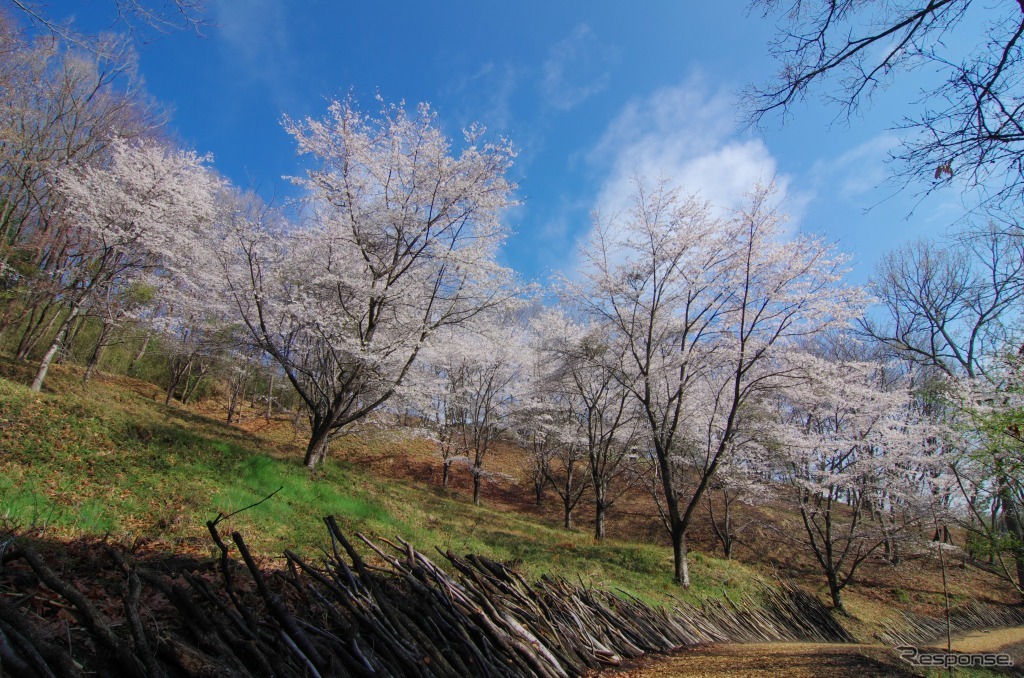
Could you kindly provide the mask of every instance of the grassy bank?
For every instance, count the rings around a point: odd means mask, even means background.
[[[587,533],[565,531],[556,524],[535,517],[473,505],[463,498],[422,483],[395,480],[370,472],[364,465],[331,459],[313,475],[301,465],[295,445],[269,437],[259,437],[175,405],[167,406],[152,386],[115,377],[81,385],[76,372],[56,369],[48,391],[37,395],[21,385],[17,365],[5,363],[7,378],[0,379],[0,520],[19,531],[36,530],[52,538],[105,537],[123,543],[212,552],[205,521],[244,508],[279,490],[272,498],[229,519],[221,530],[240,530],[254,549],[270,560],[287,548],[313,555],[327,543],[321,516],[335,515],[344,530],[382,536],[400,535],[428,553],[436,547],[516,563],[530,578],[550,573],[610,588],[621,588],[647,601],[664,602],[681,592],[670,583],[671,553],[662,546],[611,540],[596,542]],[[720,596],[725,581],[731,597],[755,590],[755,572],[741,564],[694,553],[691,566],[695,585],[685,597]],[[417,442],[388,439],[355,441],[362,455],[389,455]]]

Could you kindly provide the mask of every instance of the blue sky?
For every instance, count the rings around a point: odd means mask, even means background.
[[[363,3],[316,0],[210,0],[210,25],[201,39],[185,31],[139,42],[140,64],[150,93],[173,110],[172,129],[184,144],[214,155],[216,168],[242,187],[255,187],[266,196],[294,191],[282,177],[302,172],[291,140],[280,125],[281,116],[321,116],[328,100],[351,92],[369,108],[377,91],[388,101],[430,102],[451,135],[475,120],[514,141],[520,152],[514,172],[523,204],[506,216],[514,233],[503,255],[505,262],[531,279],[573,267],[577,242],[588,233],[592,208],[620,206],[634,173],[665,178],[724,206],[736,201],[755,180],[774,177],[784,190],[794,229],[825,234],[853,257],[853,281],[865,281],[879,255],[913,237],[939,235],[963,213],[956,194],[931,196],[922,202],[886,183],[885,155],[898,139],[889,129],[929,82],[930,74],[918,73],[886,93],[849,123],[835,120],[835,111],[814,103],[797,108],[785,127],[773,118],[764,133],[741,129],[735,93],[750,81],[763,81],[776,67],[767,54],[775,20],[748,13],[745,0],[697,3],[662,0],[632,3],[601,0],[524,0],[514,3],[473,1]],[[71,17],[83,30],[96,30],[114,21],[112,0],[47,3],[52,17]]]

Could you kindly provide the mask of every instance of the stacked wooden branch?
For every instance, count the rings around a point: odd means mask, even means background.
[[[901,611],[900,619],[883,624],[884,630],[879,636],[880,641],[893,646],[919,646],[929,644],[946,636],[947,627],[945,618],[934,618]],[[1019,626],[1024,625],[1024,608],[1016,607],[993,606],[971,600],[967,604],[951,611],[949,623],[951,632],[955,633],[984,628]]]
[[[550,678],[577,676],[653,652],[668,652],[684,646],[718,641],[787,640],[843,641],[851,639],[816,598],[791,587],[766,587],[757,598],[696,607],[680,602],[671,610],[653,607],[625,594],[616,595],[548,576],[531,585],[517,571],[483,557],[441,554],[451,567],[443,569],[403,540],[374,542],[357,534],[368,551],[362,556],[330,517],[325,519],[332,545],[317,564],[286,550],[284,570],[266,572],[259,567],[238,532],[223,540],[214,522],[208,526],[221,558],[211,565],[183,559],[172,567],[128,560],[113,550],[90,564],[97,571],[85,582],[76,567],[59,572],[26,541],[17,541],[0,562],[0,674],[32,676],[122,675],[127,676],[539,676]],[[242,562],[229,556],[234,548]]]

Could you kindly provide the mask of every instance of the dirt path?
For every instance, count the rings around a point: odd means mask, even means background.
[[[726,676],[732,678],[783,676],[795,678],[859,676],[914,676],[899,665],[899,657],[889,649],[878,646],[842,644],[781,643],[758,643],[754,644],[718,644],[691,648],[669,657],[649,658],[635,668],[615,674],[616,678],[658,678],[712,676]]]
[[[710,676],[736,678],[784,676],[796,678],[856,676],[921,676],[904,663],[893,649],[881,645],[793,643],[758,643],[754,644],[723,644],[694,647],[668,657],[651,657],[626,670],[612,674],[617,678],[664,678]],[[954,636],[952,650],[965,653],[996,652],[1010,654],[1016,667],[1024,667],[1024,626],[1004,629],[982,630]],[[945,651],[945,641],[931,645],[932,650]]]
[[[1014,645],[1024,645],[1024,627],[1010,627],[1012,628],[988,629],[983,629],[961,634],[954,634],[952,641],[952,648],[954,652],[971,653],[1000,651],[1006,648],[1012,652]],[[933,643],[928,647],[945,650],[946,646],[945,639]]]
[[[982,629],[960,634],[954,634],[952,641],[952,651],[960,653],[996,653],[1009,655],[1017,672],[1012,675],[1024,675],[1024,627],[1012,627],[995,629]],[[945,653],[946,643],[944,639],[931,644],[929,647]]]

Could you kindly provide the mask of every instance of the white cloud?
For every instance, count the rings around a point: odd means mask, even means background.
[[[543,66],[542,90],[548,104],[559,110],[570,110],[590,97],[607,89],[610,79],[608,68],[615,59],[614,52],[600,43],[585,23],[576,26],[570,34],[552,47]]]
[[[711,92],[699,75],[693,75],[678,86],[663,88],[643,99],[631,101],[613,121],[588,159],[595,167],[608,169],[599,192],[598,203],[607,214],[622,211],[628,204],[635,178],[640,177],[652,181],[663,179],[687,193],[697,194],[710,202],[722,213],[740,204],[746,194],[758,183],[774,181],[780,194],[786,197],[782,207],[798,219],[810,197],[791,193],[791,176],[780,173],[776,160],[762,139],[738,137],[732,95],[723,88]]]

